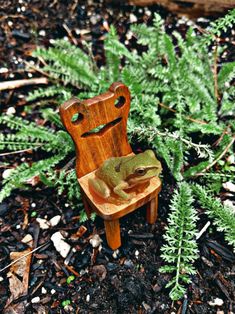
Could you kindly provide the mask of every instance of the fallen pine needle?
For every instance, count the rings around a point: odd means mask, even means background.
[[[9,267],[11,266],[20,260],[33,253],[41,248],[47,244],[49,243],[47,242],[45,243],[29,252],[19,258],[14,260],[14,261],[10,263],[6,266],[4,268],[0,269],[0,273],[5,270]]]

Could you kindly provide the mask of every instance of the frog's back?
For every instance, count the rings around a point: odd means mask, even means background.
[[[122,174],[120,170],[121,165],[123,161],[124,160],[129,158],[129,156],[125,156],[123,157],[112,157],[106,160],[102,165],[97,171],[96,173],[97,177],[98,177],[106,182],[108,185],[113,186],[117,184],[121,179],[122,181]]]

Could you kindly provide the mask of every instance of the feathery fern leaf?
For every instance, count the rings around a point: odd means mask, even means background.
[[[190,283],[191,281],[190,275],[194,274],[195,270],[192,264],[197,259],[197,245],[195,240],[196,230],[196,212],[192,205],[193,201],[189,185],[185,183],[181,183],[178,191],[175,192],[171,205],[171,212],[168,221],[168,225],[166,229],[166,233],[164,236],[166,243],[161,249],[162,253],[161,256],[168,265],[161,267],[159,271],[163,272],[174,273],[172,280],[165,286],[171,288],[170,294],[171,300],[177,300],[183,297],[186,291],[183,283]]]
[[[235,252],[235,214],[232,208],[227,206],[223,206],[219,200],[212,196],[210,192],[198,184],[194,184],[192,187],[193,192],[197,198],[201,206],[206,209],[206,213],[207,213],[209,217],[213,219],[215,224],[217,227],[218,231],[222,231],[225,235],[225,239],[227,240],[229,244],[233,245],[234,250]]]

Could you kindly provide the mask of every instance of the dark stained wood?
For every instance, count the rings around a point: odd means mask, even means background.
[[[157,219],[158,209],[158,194],[156,194],[156,195],[151,201],[147,203],[146,217],[147,221],[149,224],[153,224],[155,223]]]
[[[129,201],[118,202],[108,202],[107,200],[101,199],[91,190],[88,182],[90,178],[95,178],[96,169],[106,160],[111,157],[125,156],[133,153],[128,141],[126,132],[128,115],[130,107],[130,93],[128,88],[120,82],[117,82],[112,84],[108,92],[90,99],[82,101],[73,98],[61,105],[60,110],[61,119],[65,127],[71,136],[74,142],[76,150],[76,171],[79,183],[81,187],[84,206],[88,217],[93,210],[104,219],[105,223],[106,236],[108,244],[113,250],[118,248],[121,244],[119,219],[143,205],[149,203],[147,209],[147,221],[152,224],[155,223],[157,216],[157,206],[158,194],[161,188],[161,182],[159,178],[155,177],[151,179],[148,186],[141,190],[138,189],[135,196]],[[98,131],[94,129],[100,126],[102,124],[102,128]],[[77,120],[72,119],[77,114]]]
[[[95,171],[94,171],[78,179],[78,181],[83,191],[87,198],[88,203],[97,214],[106,220],[114,220],[120,218],[133,211],[137,208],[142,206],[156,197],[156,196],[160,191],[161,186],[161,182],[159,178],[155,177],[151,179],[149,185],[142,192],[138,193],[129,201],[124,202],[120,204],[112,203],[100,198],[96,195],[94,193],[90,188],[88,182],[90,178],[95,178]]]
[[[65,127],[70,134],[74,142],[76,149],[76,171],[79,178],[88,173],[98,168],[102,163],[104,161],[111,157],[123,156],[128,154],[132,151],[128,142],[126,130],[128,114],[130,107],[130,94],[128,89],[123,83],[113,83],[108,92],[88,100],[80,101],[74,97],[60,106],[60,113],[62,121]],[[115,106],[115,101],[120,97],[124,97],[125,101],[122,107],[119,108]],[[105,125],[107,126],[98,133],[90,134],[88,132],[101,125]],[[81,115],[81,120],[74,122],[71,121],[72,117],[78,113]]]

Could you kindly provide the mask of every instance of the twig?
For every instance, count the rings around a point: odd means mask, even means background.
[[[194,175],[196,176],[201,175],[202,172],[203,173],[210,169],[212,167],[226,154],[229,149],[233,144],[235,140],[235,134],[232,139],[229,144],[228,144],[224,150],[213,162],[203,169],[200,173],[196,174]]]
[[[41,78],[24,79],[20,80],[16,80],[1,82],[0,85],[0,91],[5,90],[18,88],[30,85],[47,84],[48,84],[48,79],[44,77],[39,77]]]
[[[22,256],[16,259],[3,268],[1,270],[0,268],[0,273],[17,262],[22,259],[38,250],[44,246],[48,244],[48,242],[45,243],[29,252]]]
[[[220,139],[218,139],[211,145],[214,146],[218,146],[222,140],[225,134],[229,134],[228,133],[227,131],[230,126],[229,124],[228,126],[226,126],[224,130],[223,131],[223,132],[219,138]]]
[[[63,23],[62,25],[68,34],[69,38],[72,40],[73,44],[78,45],[78,43],[77,39],[73,36],[72,32],[69,28],[66,23]]]
[[[210,222],[209,220],[205,225],[196,235],[196,240],[198,240],[206,230],[207,230],[211,223]]]
[[[25,149],[11,152],[3,153],[0,154],[0,157],[9,155],[13,154],[17,154],[29,151],[32,151],[34,149],[32,148],[27,148],[29,149]],[[40,146],[42,146],[41,144]]]
[[[24,60],[23,62],[30,68],[31,68],[37,72],[38,72],[47,77],[50,78],[50,75],[47,73],[43,71],[39,68],[35,66]]]
[[[220,99],[218,89],[218,75],[217,71],[218,61],[218,46],[217,41],[215,45],[214,58],[214,65],[213,69],[214,77],[214,91],[215,97],[218,103],[219,103]]]
[[[202,120],[200,120],[194,119],[188,116],[186,116],[185,119],[188,120],[189,120],[196,123],[201,124],[208,124],[208,123]],[[172,112],[176,113],[177,111],[169,107],[162,103],[159,103],[160,106]]]

